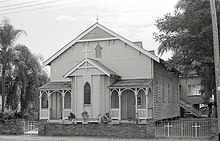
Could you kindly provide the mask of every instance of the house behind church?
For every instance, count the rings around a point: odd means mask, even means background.
[[[74,113],[76,115],[77,121],[82,121],[82,112],[87,111],[89,115],[89,121],[97,121],[97,116],[101,113],[110,112],[111,118],[119,121],[137,118],[142,119],[164,119],[176,117],[180,116],[179,97],[179,74],[174,71],[169,71],[164,65],[163,61],[151,52],[144,49],[141,42],[132,42],[112,31],[99,23],[96,23],[90,27],[62,48],[43,63],[51,67],[51,77],[50,82],[40,87],[40,119],[56,120],[63,119],[67,119],[70,112]]]

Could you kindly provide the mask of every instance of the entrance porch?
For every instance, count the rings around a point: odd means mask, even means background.
[[[40,119],[56,120],[63,119],[67,119],[69,115],[72,110],[71,105],[71,98],[72,96],[71,91],[70,82],[50,82],[39,88],[40,90],[40,94],[39,98],[40,102],[40,108],[39,106],[40,112]]]
[[[111,118],[114,120],[120,120],[118,121],[125,120],[132,120],[137,119],[144,120],[148,119],[153,118],[153,101],[152,84],[151,86],[152,79],[137,79],[135,80],[123,80],[117,81],[110,86],[110,103],[111,109],[110,107]]]

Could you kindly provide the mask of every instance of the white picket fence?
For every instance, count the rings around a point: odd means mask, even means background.
[[[162,121],[157,121],[155,124],[155,136],[158,137],[196,137],[194,138],[203,137],[210,137],[211,135],[211,121],[208,119],[180,119],[180,120]]]

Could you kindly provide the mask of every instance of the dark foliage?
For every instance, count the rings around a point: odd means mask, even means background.
[[[160,55],[167,51],[173,51],[173,55],[171,59],[167,61],[167,68],[175,68],[179,71],[184,75],[191,73],[201,76],[202,82],[201,80],[202,89],[201,91],[203,95],[205,104],[210,104],[210,99],[212,95],[216,96],[215,85],[214,57],[213,46],[211,14],[210,9],[210,1],[200,0],[180,0],[177,4],[174,14],[165,14],[163,18],[161,18],[156,21],[156,25],[160,32],[154,34],[156,42],[157,40],[160,44],[158,51]],[[217,11],[217,15],[218,21],[220,18],[220,5],[219,1],[216,1]],[[220,27],[219,21],[217,26]],[[216,97],[215,100],[216,103]]]

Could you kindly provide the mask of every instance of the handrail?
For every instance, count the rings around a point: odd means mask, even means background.
[[[191,105],[185,101],[181,99],[180,100],[179,102],[181,106],[182,107],[187,110],[194,114],[195,114],[195,115],[200,117],[202,115],[201,111],[200,111],[196,109]]]

